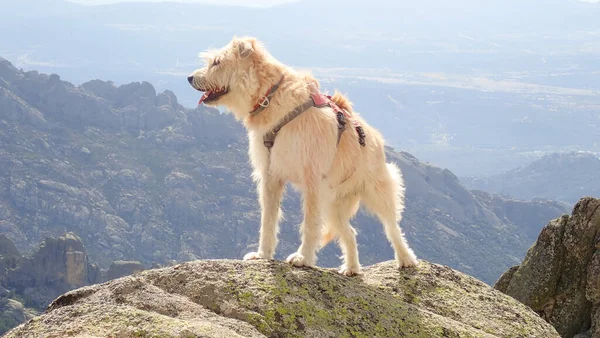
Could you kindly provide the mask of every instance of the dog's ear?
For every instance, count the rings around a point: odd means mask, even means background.
[[[251,42],[243,40],[239,42],[238,47],[238,51],[240,58],[245,59],[251,55],[254,51],[254,48]]]

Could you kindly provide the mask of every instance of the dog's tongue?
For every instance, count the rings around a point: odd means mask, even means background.
[[[212,91],[208,90],[210,91],[206,91],[200,99],[198,103],[198,105],[202,104],[203,101],[210,95]]]

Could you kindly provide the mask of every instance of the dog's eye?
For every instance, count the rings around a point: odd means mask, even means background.
[[[219,58],[215,58],[212,63],[212,66],[216,66],[220,64],[220,62],[221,62]]]

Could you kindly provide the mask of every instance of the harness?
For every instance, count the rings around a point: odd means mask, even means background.
[[[311,93],[309,98],[302,104],[298,106],[291,111],[272,129],[263,136],[263,145],[270,151],[274,144],[275,139],[279,131],[287,124],[307,110],[312,107],[320,108],[328,106],[334,110],[338,124],[338,133],[337,144],[339,144],[342,134],[346,128],[347,120],[350,120],[356,131],[359,137],[359,143],[362,147],[366,146],[364,129],[356,120],[352,119],[351,113],[341,108],[331,100],[331,96],[316,92],[318,93]],[[254,116],[261,112],[269,106],[270,100],[273,96],[281,83],[283,76],[275,85],[274,84],[260,102],[254,106],[254,110],[249,113]]]

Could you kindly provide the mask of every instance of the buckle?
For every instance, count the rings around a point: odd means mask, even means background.
[[[258,103],[258,105],[264,107],[262,108],[267,108],[269,106],[270,102],[269,98],[266,96],[264,97],[263,97],[262,101]]]

